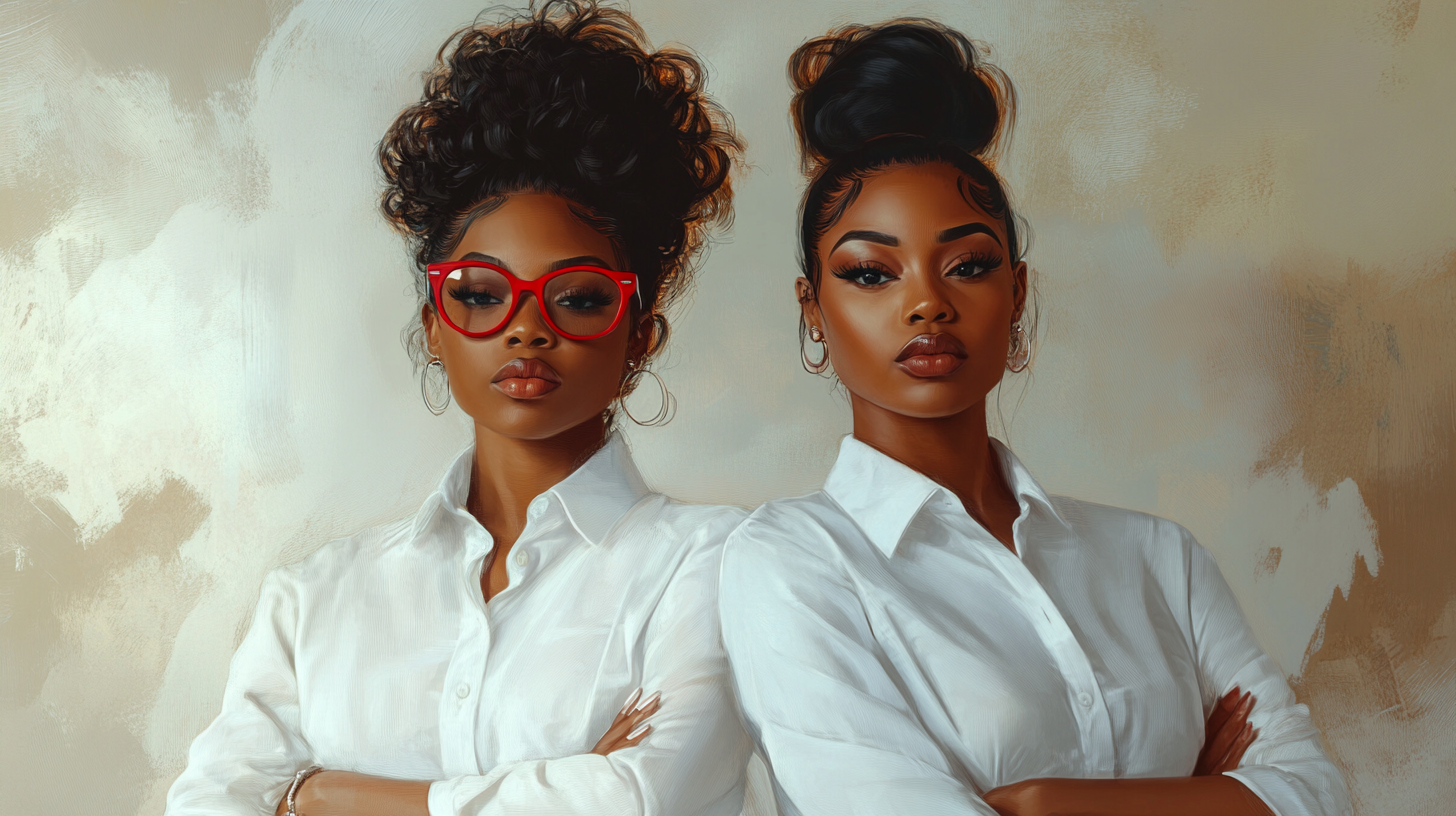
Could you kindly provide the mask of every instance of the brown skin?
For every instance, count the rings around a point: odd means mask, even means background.
[[[860,194],[815,249],[822,273],[817,287],[801,277],[795,287],[807,325],[822,332],[833,369],[850,394],[855,437],[950,489],[975,519],[1014,553],[1012,527],[1020,508],[990,445],[985,402],[1005,370],[1012,326],[1022,317],[1027,289],[1027,266],[1008,257],[1005,225],[961,194],[961,173],[947,164],[890,167],[866,179]],[[1216,774],[1235,767],[1254,736],[1247,723],[1252,697],[1236,705],[1226,696],[1211,716],[1198,769],[1210,775],[1163,779],[1032,779],[988,791],[983,799],[1004,816],[1055,814],[1134,816],[1142,813],[1233,816],[1269,816],[1272,812],[1238,780]],[[914,340],[927,336],[952,354],[915,354]]]
[[[444,364],[454,401],[475,421],[475,465],[466,508],[489,532],[494,542],[491,561],[481,575],[481,591],[486,602],[508,586],[507,555],[525,527],[528,503],[570,474],[604,444],[608,432],[604,412],[621,392],[630,360],[641,359],[649,344],[651,317],[629,313],[609,335],[584,342],[559,337],[546,323],[533,296],[527,295],[502,331],[482,338],[467,338],[444,323],[429,304],[422,311],[428,350]],[[447,261],[478,255],[528,281],[568,264],[589,263],[615,269],[624,268],[612,241],[573,215],[567,200],[551,194],[522,192],[471,223]],[[396,780],[327,769],[307,779],[295,800],[301,816],[427,816],[428,781]],[[636,745],[650,735],[650,726],[630,740],[626,737],[660,708],[660,702],[649,697],[649,705],[621,711],[591,752],[602,755]],[[503,366],[517,359],[538,359],[551,367],[560,381],[554,388],[519,377],[496,382]],[[286,801],[280,800],[275,813],[286,814]]]

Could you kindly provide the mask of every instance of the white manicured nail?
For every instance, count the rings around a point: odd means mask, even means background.
[[[650,723],[643,723],[629,733],[626,737],[627,740],[633,740],[648,732],[652,727]]]
[[[626,713],[631,710],[634,704],[638,699],[642,692],[642,690],[639,686],[629,697],[620,711],[619,716]]]
[[[636,705],[635,710],[640,711],[644,710],[655,702],[660,698],[660,692],[654,692],[654,694],[642,700]]]

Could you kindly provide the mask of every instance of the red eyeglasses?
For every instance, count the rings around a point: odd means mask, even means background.
[[[573,266],[553,271],[533,280],[523,280],[492,264],[473,260],[431,264],[427,268],[435,309],[452,328],[469,337],[483,337],[501,330],[511,318],[525,293],[533,294],[547,323],[559,336],[574,340],[595,340],[613,331],[626,311],[626,303],[637,291],[637,276],[630,272],[618,272],[595,266]]]

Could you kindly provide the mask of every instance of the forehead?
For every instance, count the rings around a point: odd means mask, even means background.
[[[821,247],[831,247],[837,237],[851,230],[870,230],[894,235],[904,241],[928,239],[949,228],[976,221],[987,223],[1004,243],[1004,224],[964,194],[965,176],[958,169],[943,163],[935,162],[922,165],[898,165],[878,172],[865,179],[860,192],[837,223],[826,232]]]
[[[616,258],[611,240],[576,216],[568,199],[551,193],[514,193],[502,203],[471,221],[451,254],[451,261],[473,252],[493,256],[522,271],[565,258],[592,255],[608,260]]]

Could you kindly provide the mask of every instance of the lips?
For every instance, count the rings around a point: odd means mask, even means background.
[[[562,382],[559,374],[548,363],[536,358],[516,358],[500,368],[492,380],[492,385],[506,395],[515,399],[526,400],[539,398],[558,388]]]
[[[921,334],[914,338],[903,347],[895,362],[907,373],[918,378],[931,378],[947,376],[959,368],[968,355],[964,345],[955,337],[946,333]]]

